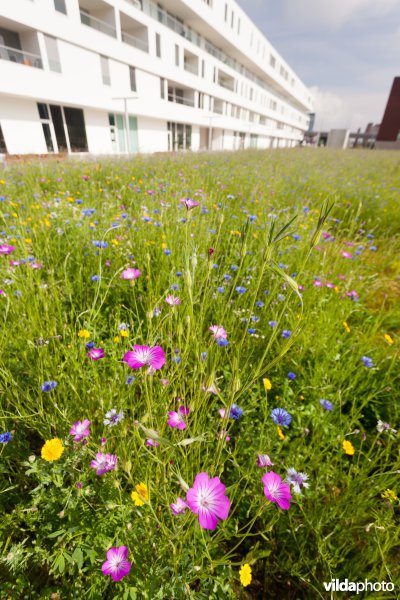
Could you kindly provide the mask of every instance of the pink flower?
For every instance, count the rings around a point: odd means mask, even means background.
[[[200,203],[195,201],[190,198],[183,198],[179,201],[186,206],[187,210],[190,210],[200,205]]]
[[[314,286],[319,287],[323,287],[324,285],[321,281],[317,280],[314,280],[313,283]]]
[[[99,348],[93,348],[88,351],[87,356],[93,360],[98,360],[105,357],[105,353],[103,349]]]
[[[74,436],[74,441],[79,442],[90,434],[89,425],[90,427],[91,421],[86,419],[82,421],[78,420],[72,427],[69,432],[70,435]]]
[[[92,460],[90,464],[91,468],[96,469],[96,475],[102,475],[108,471],[116,469],[118,459],[116,455],[112,455],[108,453],[104,454],[99,452],[100,453],[96,453],[96,459]]]
[[[111,575],[112,579],[116,582],[120,580],[130,572],[131,568],[131,562],[127,560],[128,556],[128,548],[125,546],[121,546],[119,547],[113,547],[108,550],[106,555],[107,559],[102,566],[102,571],[104,575]]]
[[[264,483],[264,493],[267,498],[272,502],[276,502],[281,509],[286,510],[290,508],[290,501],[292,498],[290,491],[290,487],[287,483],[282,483],[281,478],[277,473],[272,471],[270,472],[266,472],[262,478],[262,482]]]
[[[211,384],[211,386],[207,388],[206,389],[205,385],[202,386],[202,390],[206,392],[206,393],[210,393],[216,395],[218,394],[219,390],[216,386],[215,384]]]
[[[181,301],[179,297],[174,297],[173,295],[169,295],[165,298],[165,302],[170,305],[180,305],[181,303]]]
[[[184,500],[180,497],[178,497],[175,503],[171,503],[170,506],[172,512],[174,516],[184,513],[187,507],[187,505]]]
[[[223,520],[228,518],[230,506],[230,499],[225,495],[226,491],[225,485],[221,483],[220,479],[216,477],[210,479],[206,472],[202,472],[196,475],[193,487],[188,490],[186,498],[189,509],[194,513],[198,515],[200,526],[204,529],[215,530],[218,524],[218,518]]]
[[[125,270],[122,273],[120,278],[127,280],[134,280],[138,278],[141,274],[141,271],[137,269],[133,268],[129,268]]]
[[[0,244],[0,254],[2,254],[7,255],[12,253],[15,249],[16,248],[12,246],[7,244]]]
[[[274,465],[268,455],[264,454],[258,454],[257,459],[257,465],[261,468],[269,467]]]
[[[208,329],[212,332],[215,339],[220,338],[227,339],[227,333],[223,326],[215,325],[212,326]]]
[[[33,262],[29,264],[30,268],[38,270],[39,269],[43,268],[43,264],[34,262]]]
[[[161,369],[165,362],[165,354],[163,350],[160,346],[150,347],[148,346],[134,345],[134,349],[126,353],[123,358],[123,361],[127,363],[130,368],[134,369],[138,369],[145,365],[149,365],[155,370]]]
[[[172,428],[176,427],[180,430],[184,430],[187,426],[184,417],[191,411],[186,407],[180,405],[178,412],[174,411],[169,411],[168,414],[169,418],[167,424]]]
[[[341,254],[342,257],[345,258],[350,259],[352,258],[352,254],[348,252],[342,251]]]
[[[146,439],[146,445],[150,447],[157,447],[159,446],[159,442],[154,439],[150,438],[148,439]],[[156,433],[158,433],[157,431]]]

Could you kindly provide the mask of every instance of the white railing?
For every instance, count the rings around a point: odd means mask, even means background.
[[[196,75],[198,75],[198,65],[194,65],[190,63],[184,63],[184,70],[185,70]]]
[[[8,61],[26,65],[42,69],[43,67],[42,60],[40,56],[35,54],[30,53],[21,51],[21,50],[6,46],[0,45],[0,59],[8,60]]]
[[[148,46],[148,42],[139,38],[136,37],[123,31],[121,31],[121,37],[122,41],[145,52],[149,52]]]
[[[113,26],[108,23],[101,20],[90,15],[84,11],[80,10],[81,23],[99,31],[108,35],[112,37],[116,38],[116,30]]]

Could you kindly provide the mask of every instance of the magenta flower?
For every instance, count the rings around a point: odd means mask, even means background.
[[[133,268],[129,268],[125,270],[121,274],[120,278],[127,280],[134,280],[138,278],[141,274],[141,271],[137,269]]]
[[[187,507],[187,505],[184,500],[180,497],[178,497],[175,503],[171,503],[170,506],[172,512],[174,516],[184,513]]]
[[[12,246],[7,244],[0,244],[0,254],[2,254],[7,255],[12,253],[15,249],[16,248]]]
[[[183,406],[179,406],[178,412],[174,411],[168,412],[169,419],[168,420],[168,425],[172,428],[176,427],[180,430],[184,430],[187,426],[184,418],[190,411],[189,409]]]
[[[165,302],[170,305],[172,306],[175,305],[180,305],[181,303],[181,301],[179,297],[174,297],[173,295],[169,295],[165,298]]]
[[[221,338],[223,339],[227,339],[227,333],[223,326],[215,325],[212,326],[208,328],[212,332],[215,339]]]
[[[264,483],[264,493],[267,498],[272,502],[276,502],[281,509],[286,510],[290,508],[290,501],[292,498],[290,491],[290,487],[287,483],[282,483],[281,477],[275,472],[271,471],[272,472],[266,472],[262,478],[262,482]]]
[[[120,580],[130,572],[131,568],[131,562],[127,560],[128,556],[128,548],[125,546],[121,546],[119,547],[113,547],[108,550],[106,555],[107,559],[102,566],[102,571],[104,575],[111,575],[112,579],[116,582]]]
[[[74,436],[74,441],[79,442],[90,434],[89,425],[90,427],[91,421],[86,419],[82,421],[78,420],[72,427],[69,432],[70,435]]]
[[[230,499],[225,495],[226,487],[221,482],[218,477],[210,478],[206,472],[202,472],[196,475],[193,487],[188,490],[186,498],[189,509],[194,513],[198,515],[200,526],[204,529],[214,530],[218,524],[218,519],[227,519],[230,507]]]
[[[96,454],[96,459],[92,460],[90,465],[92,469],[96,469],[96,475],[102,475],[108,471],[116,469],[117,465],[117,456],[109,454],[110,453],[104,454],[100,452]]]
[[[263,468],[269,467],[274,465],[269,456],[265,454],[258,454],[257,461],[257,463],[258,467]]]
[[[341,254],[342,257],[345,258],[350,259],[352,258],[352,254],[348,252],[344,251],[342,251]]]
[[[149,438],[147,439],[146,440],[146,445],[150,447],[157,447],[159,446],[159,442],[154,439],[150,438]],[[158,433],[157,431],[156,433]]]
[[[187,210],[190,210],[200,205],[200,203],[195,201],[190,198],[183,198],[179,201],[186,206]]]
[[[87,356],[93,360],[98,360],[105,357],[105,353],[103,349],[99,348],[93,348],[88,351]]]
[[[148,346],[134,345],[134,349],[126,353],[123,358],[123,361],[127,363],[130,368],[134,369],[138,369],[147,364],[155,370],[161,369],[165,362],[165,354],[163,350],[160,346],[150,347]]]

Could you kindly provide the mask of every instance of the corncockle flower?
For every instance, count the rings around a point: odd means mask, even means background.
[[[174,297],[173,295],[169,295],[165,298],[165,302],[170,305],[172,306],[175,305],[180,305],[181,303],[181,301],[179,297]]]
[[[264,485],[264,495],[272,502],[277,503],[280,508],[287,511],[290,507],[290,501],[292,498],[289,485],[287,483],[283,483],[280,476],[272,471],[270,472],[266,472],[262,478],[262,481]]]
[[[13,436],[12,433],[8,432],[6,432],[1,434],[0,435],[0,443],[6,444],[7,443],[12,440]]]
[[[105,353],[103,349],[99,348],[95,348],[93,347],[87,354],[87,356],[93,360],[97,360],[101,359],[105,357]]]
[[[107,440],[105,437],[102,437],[100,440],[100,445],[103,446],[106,444]]]
[[[112,455],[108,453],[104,454],[99,452],[96,455],[96,459],[93,459],[90,464],[91,468],[96,469],[96,475],[102,475],[108,471],[116,469],[118,460],[116,455]]]
[[[149,439],[146,439],[146,445],[150,447],[157,447],[159,446],[159,442],[156,440],[151,438],[147,438]],[[158,434],[158,431],[155,431],[156,434]]]
[[[257,459],[257,463],[258,467],[263,468],[270,467],[268,466],[273,466],[274,464],[271,460],[269,456],[265,454],[258,454]]]
[[[171,428],[177,428],[181,430],[185,429],[187,426],[185,422],[184,417],[189,413],[189,409],[183,406],[179,406],[178,412],[174,411],[169,411],[168,414],[169,418],[167,422]]]
[[[128,352],[124,355],[123,360],[131,369],[138,369],[146,365],[148,365],[155,370],[161,369],[165,362],[165,354],[163,350],[160,346],[149,347],[149,346],[134,345],[134,349]]]
[[[106,413],[103,423],[111,427],[116,425],[124,419],[125,415],[123,411],[121,409],[117,414],[117,410],[114,408],[112,409]]]
[[[187,210],[190,210],[200,205],[200,203],[195,201],[190,198],[184,198],[180,199],[181,204],[185,205]]]
[[[329,401],[324,399],[320,399],[319,401],[322,407],[329,411],[332,411],[333,409],[333,404]]]
[[[230,418],[235,419],[233,420],[238,420],[242,417],[243,413],[243,409],[236,405],[237,404],[232,404],[230,411]]]
[[[374,365],[372,359],[366,356],[362,356],[361,360],[367,368],[371,368],[375,366]]]
[[[170,506],[172,512],[174,516],[176,516],[185,512],[186,508],[188,507],[185,501],[180,497],[178,497],[175,503],[171,503]]]
[[[223,326],[215,325],[212,326],[208,329],[212,332],[215,339],[219,338],[223,338],[226,339],[227,337],[227,333]]]
[[[138,278],[141,274],[141,271],[137,269],[133,268],[129,268],[123,271],[122,272],[120,278],[127,280],[134,280]]]
[[[108,550],[106,555],[107,559],[102,566],[102,571],[105,576],[110,575],[115,582],[119,581],[130,572],[132,566],[130,561],[128,561],[128,548],[124,545],[119,547],[113,547]]]
[[[227,519],[230,507],[230,501],[226,494],[226,487],[221,482],[218,477],[210,478],[206,472],[202,472],[196,475],[193,487],[188,490],[186,498],[188,507],[193,513],[198,515],[199,523],[202,529],[215,530],[218,524],[218,519]]]
[[[301,487],[309,488],[309,483],[306,482],[309,478],[308,475],[302,472],[298,472],[293,468],[289,468],[287,472],[287,476],[285,481],[289,483],[293,487],[293,491],[297,494],[301,494]]]
[[[342,257],[345,258],[350,259],[352,258],[352,254],[344,251],[342,251],[341,254]]]
[[[0,254],[2,254],[7,255],[12,253],[15,249],[13,246],[5,244],[0,244]]]
[[[294,380],[296,378],[296,374],[292,372],[288,372],[287,375],[288,379],[290,380]]]
[[[90,432],[89,428],[91,421],[86,419],[82,421],[79,420],[73,425],[69,432],[70,435],[74,436],[74,441],[79,442],[88,436],[89,436]]]
[[[42,384],[41,389],[44,392],[49,392],[57,387],[57,382],[55,381],[46,381]]]
[[[292,420],[291,416],[285,409],[281,408],[276,408],[271,411],[271,416],[275,424],[283,426],[289,426]]]
[[[287,339],[291,337],[292,332],[289,330],[283,330],[281,335],[282,335],[283,338]]]

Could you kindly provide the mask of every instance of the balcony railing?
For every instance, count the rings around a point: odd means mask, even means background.
[[[34,54],[21,51],[21,50],[6,46],[0,45],[0,59],[2,59],[21,64],[38,68],[43,69],[42,58],[38,55]]]
[[[213,108],[213,112],[219,114],[223,114],[223,107],[221,106],[214,106]]]
[[[218,80],[218,85],[220,85],[222,87],[231,91],[234,91],[234,85],[233,81],[232,83],[226,80]]]
[[[187,106],[194,107],[194,100],[183,97],[175,96],[168,95],[168,101],[176,103],[185,105]]]
[[[198,67],[197,65],[193,65],[189,63],[184,63],[184,70],[185,70],[196,75],[198,75]]]
[[[116,38],[116,29],[112,25],[92,16],[85,12],[80,10],[81,23],[99,31],[108,35],[112,37]]]
[[[147,41],[140,39],[134,36],[123,31],[121,33],[121,37],[122,41],[130,45],[143,51],[148,53],[149,50]]]

